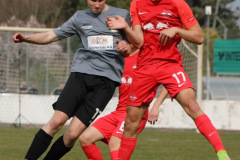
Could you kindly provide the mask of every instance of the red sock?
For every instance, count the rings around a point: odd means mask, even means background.
[[[94,144],[90,144],[92,145],[82,146],[82,148],[84,152],[88,158],[88,160],[103,160],[101,153],[97,146]]]
[[[120,160],[130,160],[132,153],[133,152],[136,145],[137,139],[138,138],[130,138],[122,137],[121,141],[121,145],[119,150],[118,157],[117,159]]]
[[[217,130],[216,129],[212,124],[210,120],[206,114],[204,114],[200,116],[195,120],[195,123],[197,127],[201,134],[205,136],[212,145],[214,148],[216,153],[217,152],[220,150],[225,150],[224,146],[223,145]]]
[[[119,150],[115,150],[111,152],[110,151],[111,160],[117,160],[118,156],[118,154]]]

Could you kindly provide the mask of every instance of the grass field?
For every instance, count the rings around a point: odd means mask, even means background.
[[[132,156],[131,160],[217,160],[213,147],[209,143],[202,135],[193,131],[165,131],[157,129],[150,129],[146,128],[138,137],[138,140],[136,148]],[[34,136],[38,129],[28,129],[18,128],[0,127],[0,160],[23,160],[26,152]],[[240,132],[220,132],[220,135],[225,146],[229,154],[233,160],[240,160]],[[62,160],[85,160],[87,159],[82,150],[78,142],[77,142],[75,146]],[[110,160],[109,152],[107,146],[101,142],[97,143],[99,147],[105,160]],[[55,136],[54,140],[58,137],[64,133],[65,129],[64,129]]]

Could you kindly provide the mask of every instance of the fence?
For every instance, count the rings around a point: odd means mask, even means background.
[[[33,105],[40,100],[43,107],[49,107],[54,102],[47,101],[44,103],[45,96],[50,96],[51,91],[61,83],[65,83],[70,73],[71,62],[75,51],[81,46],[80,42],[77,37],[68,38],[62,41],[55,42],[48,45],[37,45],[25,43],[15,44],[10,38],[17,32],[24,32],[24,34],[31,34],[37,32],[43,32],[51,29],[24,28],[6,27],[0,27],[0,86],[5,86],[11,95],[18,92],[20,83],[25,80],[29,88],[33,84],[37,86],[39,96],[30,96],[28,100],[29,104]],[[199,103],[201,103],[202,97],[202,50],[202,46],[199,46],[182,41],[179,45],[179,49],[183,55],[183,63],[185,70],[196,89],[197,96]],[[2,106],[0,112],[8,116],[9,112],[6,108],[10,105],[15,105],[21,102],[11,104],[10,98],[8,103],[5,98],[0,104]],[[24,108],[25,103],[21,103],[21,107]],[[37,109],[33,109],[32,112],[37,112]],[[115,91],[115,97],[119,94]],[[17,100],[17,94],[13,99]],[[0,95],[1,96],[7,96],[6,95]]]

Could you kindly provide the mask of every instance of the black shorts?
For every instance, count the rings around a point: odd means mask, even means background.
[[[70,118],[75,115],[82,122],[88,127],[94,120],[104,109],[112,97],[117,85],[117,83],[105,77],[74,72],[70,76],[64,88],[57,101],[53,105],[53,109],[61,111],[67,114]]]

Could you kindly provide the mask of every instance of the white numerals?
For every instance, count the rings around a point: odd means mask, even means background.
[[[178,84],[179,88],[180,87],[184,84],[186,83],[186,78],[183,72],[178,72],[177,74],[175,73],[172,75],[176,80]],[[181,77],[181,78],[180,79],[180,77]]]

